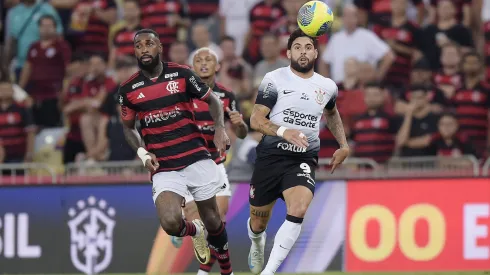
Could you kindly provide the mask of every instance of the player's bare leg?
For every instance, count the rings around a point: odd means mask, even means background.
[[[248,235],[252,242],[251,247],[248,258],[248,262],[250,270],[253,274],[257,274],[261,272],[263,268],[264,264],[264,251],[266,240],[266,234],[265,230],[272,214],[272,209],[275,203],[275,201],[267,205],[258,207],[250,205],[250,217],[247,222]]]
[[[228,247],[228,238],[224,222],[221,219],[221,214],[219,210],[216,196],[210,199],[202,201],[195,201],[199,214],[208,232],[208,239],[209,246],[213,249],[219,264],[222,275],[228,275],[233,274]]]
[[[184,220],[182,216],[182,209],[181,209],[183,197],[175,193],[167,191],[164,191],[158,195],[155,203],[162,228],[168,235],[181,237],[186,236],[192,236],[194,244],[196,252],[196,256],[200,262],[205,263],[209,260],[209,248],[207,248],[205,232],[205,228],[201,221],[197,220],[190,222]]]
[[[310,204],[313,198],[313,194],[311,190],[304,186],[295,186],[284,191],[283,194],[287,209],[287,213],[286,220],[279,229],[274,240],[274,245],[269,258],[267,265],[261,273],[263,275],[270,275],[275,273],[292,248],[300,234],[303,219]]]
[[[220,217],[224,224],[226,225],[226,214],[228,210],[229,204],[229,196],[217,196],[216,199],[218,206]],[[184,210],[185,219],[190,220],[201,219],[199,215],[198,209],[196,203],[193,201],[189,201],[191,202],[186,203]],[[200,275],[207,275],[210,271],[216,260],[216,256],[211,249],[211,257],[210,261],[206,264],[200,264],[200,268],[197,274]],[[177,243],[180,241],[177,239],[183,239],[180,237],[173,237],[172,243]]]

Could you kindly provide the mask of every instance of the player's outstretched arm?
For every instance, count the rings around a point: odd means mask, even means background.
[[[209,95],[204,99],[209,105],[209,110],[212,117],[215,125],[215,129],[214,142],[216,147],[218,151],[223,152],[227,150],[228,145],[230,145],[230,140],[226,133],[224,125],[224,112],[223,107],[221,101],[212,91],[208,91]]]
[[[327,104],[327,107],[324,112],[327,121],[326,123],[328,128],[336,139],[340,147],[333,155],[330,163],[332,166],[331,173],[333,173],[338,166],[345,160],[350,153],[350,150],[347,141],[341,118],[339,113],[335,105],[329,109],[329,104]]]

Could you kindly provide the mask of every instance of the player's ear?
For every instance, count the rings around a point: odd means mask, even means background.
[[[159,52],[162,53],[163,53],[163,46],[161,42],[159,45]]]
[[[288,49],[287,52],[287,58],[290,59],[291,59],[291,50]]]
[[[318,57],[318,49],[315,49],[315,59],[319,58]]]
[[[217,61],[215,68],[215,72],[219,72],[219,71],[221,67],[220,63],[218,62]]]

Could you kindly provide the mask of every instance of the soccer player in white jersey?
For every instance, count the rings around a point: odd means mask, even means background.
[[[304,216],[313,197],[315,186],[315,172],[320,144],[319,137],[319,126],[322,114],[327,116],[327,125],[341,147],[334,153],[331,163],[333,172],[345,159],[349,154],[349,149],[339,113],[335,105],[338,89],[333,81],[314,72],[313,68],[318,55],[316,39],[309,37],[298,29],[289,36],[287,56],[290,60],[290,66],[267,73],[259,87],[257,98],[251,117],[251,127],[264,135],[257,149],[257,157],[251,182],[249,198],[250,208],[250,218],[247,223],[248,234],[252,242],[248,262],[252,273],[266,275],[274,274],[288,254],[299,236]],[[287,209],[286,219],[276,234],[273,247],[267,264],[264,269],[264,248],[266,240],[266,229],[274,204],[278,198],[284,199]]]

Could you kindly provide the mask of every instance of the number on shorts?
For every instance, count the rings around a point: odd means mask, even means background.
[[[309,174],[311,173],[311,169],[309,165],[306,163],[302,163],[301,162],[300,167],[303,171],[303,173]]]

